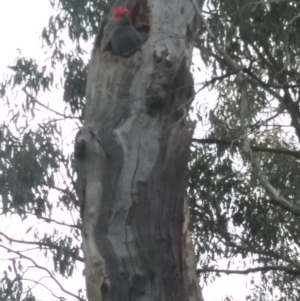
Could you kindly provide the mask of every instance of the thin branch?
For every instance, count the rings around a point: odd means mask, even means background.
[[[193,138],[195,139],[192,139],[192,142],[204,144],[214,144],[221,145],[229,147],[238,146],[236,147],[241,147],[241,143],[237,140],[229,141],[231,140],[216,139],[212,138],[200,139]],[[281,154],[296,157],[294,158],[300,159],[300,152],[298,151],[293,151],[282,149],[271,148],[259,146],[250,146],[251,150],[255,151],[273,153],[277,154]]]
[[[257,128],[265,124],[274,119],[284,112],[286,110],[283,108],[281,109],[274,115],[270,117],[263,121],[256,122],[256,123],[250,126],[252,132],[255,128]]]
[[[53,189],[63,193],[69,196],[73,201],[74,202],[76,202],[76,198],[69,189],[66,189],[60,188],[56,186],[52,185],[48,185],[47,187],[50,187],[48,188]]]
[[[265,83],[257,78],[258,79],[250,78],[252,77],[247,77],[247,81],[252,84],[256,86],[260,86],[261,87],[271,95],[275,98],[282,102],[283,98],[283,97],[280,96],[280,94],[271,89],[269,86],[265,85]]]
[[[236,74],[241,71],[239,70],[233,70],[235,71],[230,71],[226,73],[223,75],[215,77],[208,81],[202,82],[199,84],[203,84],[203,88],[204,88],[210,85],[210,84],[214,84],[216,81],[220,81],[220,82],[224,79],[230,77],[232,75]]]
[[[56,223],[56,224],[64,226],[81,230],[81,226],[73,224],[67,224],[63,222],[60,222],[56,220],[49,218],[41,216],[37,217],[36,214],[26,211],[22,211],[22,213],[29,215],[31,215],[39,219],[43,220],[48,223]],[[13,210],[8,210],[11,214],[15,214],[19,215],[18,213],[11,211]]]
[[[222,56],[227,63],[228,64],[235,70],[241,70],[241,69],[237,63],[233,60],[230,57],[225,51],[225,50],[220,47],[215,36],[211,30],[208,24],[203,16],[201,11],[195,1],[196,0],[191,0],[191,2],[193,5],[200,20],[203,24],[208,34],[211,38],[213,41],[214,45],[217,50]]]
[[[254,74],[251,72],[249,68],[243,68],[243,70],[242,71],[247,74],[252,78],[258,82],[261,86],[266,87],[281,89],[286,88],[298,88],[300,87],[299,83],[298,85],[292,85],[284,84],[280,85],[276,84],[270,84],[266,83],[260,79]]]
[[[24,92],[27,96],[28,97],[33,101],[41,106],[45,108],[53,113],[54,113],[65,118],[66,119],[81,119],[78,117],[72,116],[68,116],[62,113],[56,111],[50,108],[39,101],[29,93],[26,89],[25,87],[23,90]]]
[[[279,111],[277,115],[278,115],[282,112],[279,112],[282,111],[287,110],[291,118],[292,122],[292,126],[295,128],[296,134],[300,142],[300,127],[299,118],[300,112],[299,114],[299,109],[297,106],[298,101],[293,101],[293,100],[288,89],[288,85],[283,84],[281,88],[284,90],[284,95],[283,97],[271,89],[261,80],[255,75],[250,72],[250,70],[244,68],[243,71],[244,72],[251,76],[252,80],[250,79],[251,84],[252,83],[256,83],[255,82],[280,101],[283,105],[283,109],[281,110]]]
[[[46,268],[38,264],[31,258],[22,254],[19,252],[9,248],[1,244],[0,243],[0,247],[8,251],[9,252],[11,252],[20,256],[20,258],[26,259],[34,264],[35,268],[37,268],[46,272],[50,277],[58,286],[63,292],[81,301],[85,301],[85,300],[78,296],[66,290],[61,284],[50,271]]]
[[[274,119],[281,114],[284,113],[285,110],[288,110],[289,107],[298,103],[300,103],[300,93],[299,95],[299,99],[296,101],[287,105],[284,107],[278,110],[278,112],[274,115],[270,117],[265,120],[257,122],[254,124],[250,126],[252,133],[254,129],[259,127],[269,122],[269,121]],[[292,126],[294,125],[289,125]]]
[[[30,248],[19,250],[20,253],[29,252],[33,251],[34,250],[39,250],[44,249],[44,250],[47,248],[33,247],[31,248]]]
[[[299,217],[300,217],[300,206],[296,205],[293,204],[281,196],[279,192],[272,186],[263,174],[257,161],[253,154],[252,155],[251,149],[249,145],[249,141],[245,139],[242,148],[243,151],[250,162],[252,166],[253,170],[257,176],[262,186],[270,196],[270,200],[269,201],[273,204],[282,208]]]
[[[28,289],[28,291],[32,291],[32,290],[35,286],[39,285],[43,287],[49,291],[54,297],[61,301],[65,299],[62,297],[60,297],[55,294],[54,293],[51,289],[42,283],[40,282],[45,278],[50,278],[47,276],[43,276],[45,277],[42,277],[37,281],[30,279],[26,278],[22,278],[23,281],[33,282],[35,283],[32,287]]]
[[[281,101],[283,100],[283,97],[280,96],[280,94],[271,89],[270,86],[269,86],[259,79],[254,75],[252,75],[256,77],[254,78],[250,77],[248,73],[248,75],[246,78],[247,78],[247,82],[248,82],[256,86],[260,86],[261,87],[271,95],[277,99]],[[225,59],[223,59],[219,56],[213,53],[210,54],[215,58],[215,59],[219,61],[219,63],[225,65],[230,68],[232,68],[232,63]],[[247,74],[247,72],[244,72],[244,70],[245,68],[238,69],[246,74]],[[249,73],[249,68],[247,68],[246,69]]]
[[[248,246],[242,246],[237,244],[232,241],[228,241],[220,239],[220,240],[225,246],[238,249],[239,250],[245,251],[248,253],[256,254],[271,258],[272,259],[276,259],[276,261],[281,260],[285,261],[287,263],[291,266],[297,267],[297,270],[300,270],[300,266],[299,262],[293,260],[287,257],[282,254],[278,254],[278,253],[270,249],[266,250],[262,250],[260,245],[254,246],[252,245]],[[249,244],[249,242],[247,241],[235,234],[230,236],[238,237],[241,241],[241,242],[245,244]]]
[[[0,235],[1,235],[9,241],[12,242],[21,244],[34,245],[41,247],[46,247],[50,249],[60,250],[60,247],[54,244],[47,243],[34,241],[26,241],[14,239],[1,232],[0,231]],[[73,252],[70,252],[70,255],[75,259],[82,262],[84,261],[82,257],[81,257],[77,255],[71,253]],[[21,252],[23,251],[18,251]]]
[[[206,272],[224,273],[227,274],[237,274],[246,275],[250,273],[260,272],[277,271],[283,271],[289,274],[296,275],[300,275],[300,270],[287,267],[275,266],[264,266],[262,267],[250,268],[243,270],[229,270],[221,269],[207,268],[197,269],[198,274]]]

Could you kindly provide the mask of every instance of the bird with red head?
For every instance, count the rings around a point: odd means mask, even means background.
[[[115,23],[115,29],[113,32],[111,40],[112,52],[115,55],[123,57],[128,56],[133,53],[140,48],[141,44],[141,37],[138,31],[134,27],[131,22],[130,17],[130,10],[124,7],[117,6],[114,10],[113,16]]]
[[[130,12],[128,8],[118,6],[118,7],[115,8],[114,13],[114,21],[116,22],[120,22],[124,17],[128,17],[130,16]]]

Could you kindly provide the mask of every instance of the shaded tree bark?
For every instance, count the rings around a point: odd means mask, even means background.
[[[149,12],[149,33],[141,51],[128,58],[115,57],[108,51],[104,51],[111,31],[110,20],[106,21],[107,26],[102,27],[101,37],[90,61],[86,94],[87,98],[83,127],[77,137],[74,154],[77,159],[78,187],[78,194],[82,207],[83,229],[83,247],[85,259],[85,274],[89,301],[114,300],[202,300],[196,272],[196,262],[189,227],[188,203],[186,198],[187,180],[187,167],[194,124],[186,119],[186,115],[194,96],[193,81],[190,69],[195,29],[195,11],[190,1],[173,0],[172,4],[166,0],[138,1],[148,7],[139,11]],[[136,3],[128,1],[128,7],[132,9]]]

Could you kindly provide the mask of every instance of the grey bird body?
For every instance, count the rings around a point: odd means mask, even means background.
[[[111,43],[113,55],[121,56],[123,57],[131,54],[135,51],[139,49],[141,46],[141,37],[137,30],[134,28],[129,19],[126,15],[122,21],[118,22],[112,35]]]

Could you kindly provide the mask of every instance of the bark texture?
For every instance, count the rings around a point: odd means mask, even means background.
[[[190,71],[195,27],[195,11],[189,0],[149,0],[138,3],[148,7],[142,12],[148,11],[150,30],[142,49],[129,58],[114,57],[110,52],[105,51],[110,32],[109,20],[103,30],[99,49],[93,51],[88,76],[84,125],[77,138],[76,155],[78,163],[79,195],[82,207],[83,225],[83,245],[85,260],[85,273],[89,301],[138,301],[168,301],[202,300],[196,272],[196,263],[188,223],[188,206],[186,200],[187,176],[187,165],[189,157],[189,151],[194,125],[185,118],[194,94],[193,81]],[[136,3],[132,1],[126,4],[131,9]]]

